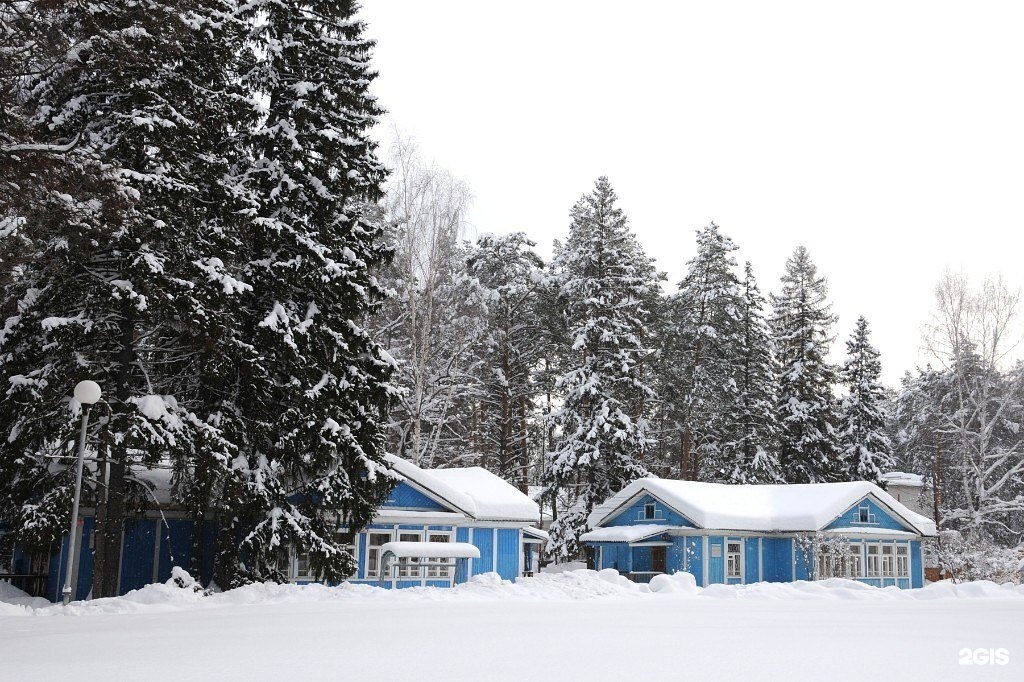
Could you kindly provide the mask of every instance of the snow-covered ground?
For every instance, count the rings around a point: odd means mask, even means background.
[[[21,598],[11,589],[0,590],[0,679],[37,680],[49,679],[250,680],[274,679],[537,680],[785,679],[790,680],[1024,680],[1024,586],[938,583],[919,590],[877,589],[846,581],[696,588],[689,575],[656,580],[649,592],[609,572],[569,571],[507,583],[490,574],[451,590],[424,588],[396,591],[350,585],[340,587],[257,585],[205,597],[176,587],[155,584],[120,598],[77,603],[66,608]],[[1008,664],[961,665],[962,649],[1007,649]]]

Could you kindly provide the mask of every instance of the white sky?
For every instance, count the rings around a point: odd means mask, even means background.
[[[978,278],[1000,271],[1015,288],[1021,285],[1024,207],[1024,2],[781,2],[605,2],[596,0],[501,3],[480,1],[364,0],[370,36],[377,40],[375,93],[389,113],[384,122],[417,139],[422,153],[470,184],[475,198],[469,219],[475,232],[527,231],[549,257],[551,239],[566,237],[570,206],[603,174],[608,175],[641,242],[676,283],[693,253],[693,231],[713,220],[742,247],[738,258],[752,260],[763,291],[776,290],[786,257],[797,244],[805,244],[828,283],[838,320],[835,356],[840,358],[857,315],[867,315],[890,383],[918,362],[922,324],[928,319],[934,286],[948,267]]]

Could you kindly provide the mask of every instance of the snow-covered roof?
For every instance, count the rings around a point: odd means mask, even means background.
[[[625,525],[617,526],[602,527],[585,533],[580,536],[580,540],[592,542],[636,542],[652,536],[658,535],[683,528],[678,526],[656,525]]]
[[[881,475],[881,479],[890,485],[910,487],[925,487],[923,476],[916,474],[904,472],[890,472]]]
[[[522,529],[524,534],[541,540],[548,541],[550,537],[548,532],[539,528],[531,527],[525,527]]]
[[[419,558],[470,558],[479,559],[481,555],[479,550],[474,544],[458,542],[414,542],[392,541],[381,545],[381,553],[391,552],[398,558],[414,557]]]
[[[840,515],[868,495],[890,510],[922,535],[935,535],[935,526],[932,521],[910,510],[876,485],[866,482],[766,485],[731,485],[644,477],[635,481],[594,509],[588,524],[594,529],[641,494],[650,493],[702,528],[724,530],[774,531],[790,532],[821,530]]]
[[[478,467],[439,469],[423,469],[410,462],[394,456],[388,456],[388,462],[394,472],[404,479],[408,479],[433,496],[475,519],[493,521],[521,521],[535,523],[540,521],[539,508],[533,500],[506,481],[485,469]]]

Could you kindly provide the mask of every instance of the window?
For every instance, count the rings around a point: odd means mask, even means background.
[[[309,553],[300,553],[296,552],[295,557],[295,568],[296,566],[294,580],[315,580],[319,577],[314,574],[311,563]]]
[[[727,578],[741,578],[743,574],[742,571],[742,542],[727,542]]]
[[[452,559],[441,558],[429,559],[431,564],[445,564],[441,566],[432,566],[428,567],[427,574],[427,578],[438,578],[445,579],[450,577]],[[428,536],[428,541],[434,543],[444,543],[451,542],[451,535],[447,533],[430,533]]]
[[[898,577],[909,577],[910,573],[909,568],[909,546],[900,544],[902,545],[896,545],[896,572]]]
[[[866,546],[867,552],[867,577],[876,577],[880,576],[879,546],[876,544],[870,544]]]
[[[348,531],[339,531],[334,534],[334,541],[354,558],[356,563],[353,566],[357,565],[358,557],[356,547],[356,542],[355,533]],[[354,577],[356,574],[353,569],[353,573],[346,577]]]
[[[654,502],[646,502],[638,512],[637,516],[637,520],[660,520],[664,518],[662,512]]]
[[[366,575],[368,578],[375,577],[380,577],[380,564],[381,556],[380,547],[384,544],[392,540],[392,534],[389,532],[370,532],[368,535]]]
[[[868,506],[863,506],[858,508],[858,523],[869,524],[876,524],[876,518]]]
[[[859,543],[851,543],[849,547],[848,562],[848,576],[852,578],[863,577],[863,562],[862,545]]]
[[[894,545],[890,544],[884,544],[881,546],[882,568],[882,576],[889,577],[895,576]]]
[[[417,579],[421,577],[421,569],[413,564],[419,564],[419,558],[415,557],[410,557],[401,559],[401,563],[407,564],[399,569],[399,577],[404,578],[415,578]],[[422,542],[422,532],[412,532],[403,531],[399,533],[399,542]]]

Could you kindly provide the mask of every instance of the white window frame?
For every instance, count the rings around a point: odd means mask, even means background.
[[[851,542],[846,559],[847,573],[849,578],[860,578],[864,577],[865,564],[863,543],[859,542]]]
[[[870,578],[882,578],[881,565],[881,552],[879,543],[865,543],[866,560],[865,565],[865,577]]]
[[[401,562],[408,565],[399,568],[398,572],[397,579],[402,580],[423,580],[423,570],[421,567],[412,565],[420,563],[419,557],[407,557]],[[409,530],[397,529],[396,536],[399,542],[422,542],[424,537],[424,530]]]
[[[367,548],[365,574],[366,579],[381,577],[381,554],[380,547],[387,542],[393,541],[395,536],[395,531],[392,529],[371,529],[366,532],[366,542]],[[370,543],[374,535],[380,535],[388,537],[379,545],[374,545]],[[373,563],[371,558],[376,557],[376,569],[371,569]]]
[[[892,578],[896,577],[895,555],[896,557],[895,547],[893,543],[880,543],[881,549],[880,553],[881,559],[881,577],[886,578]]]
[[[744,561],[743,540],[734,541],[726,540],[725,544],[726,566],[726,580],[733,578],[738,578],[742,580],[744,575]],[[737,552],[731,552],[729,548],[734,544],[739,548]],[[733,573],[730,569],[734,564],[737,572]],[[734,556],[738,558],[733,562]]]
[[[447,558],[436,558],[428,560],[432,563],[436,564],[445,563],[447,567],[431,566],[427,568],[425,580],[451,580],[453,576],[455,567],[453,559]],[[424,535],[428,538],[427,542],[435,542],[434,538],[441,537],[445,538],[444,542],[450,543],[454,541],[454,533],[451,531],[444,531],[426,530]]]
[[[896,577],[901,578],[910,578],[910,544],[900,543],[895,545],[895,569]]]
[[[637,521],[658,520],[664,520],[663,510],[653,501],[643,503],[643,506],[637,511]],[[647,516],[647,508],[653,508],[653,512],[651,516]]]
[[[869,525],[878,525],[877,518],[869,505],[863,505],[858,507],[858,514],[857,521],[854,523]]]

